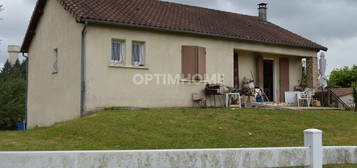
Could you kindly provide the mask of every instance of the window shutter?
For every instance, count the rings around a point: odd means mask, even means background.
[[[197,53],[196,48],[195,46],[182,46],[182,56],[181,61],[182,69],[182,73],[186,79],[192,79],[193,76],[195,76],[196,72],[197,59],[196,58]]]
[[[280,74],[279,78],[280,84],[280,102],[285,102],[285,92],[288,91],[289,91],[289,59],[287,58],[280,58],[279,61],[279,70]]]
[[[263,64],[264,60],[262,56],[257,56],[256,61],[256,70],[257,78],[256,76],[257,83],[259,87],[260,88],[264,88],[264,62]]]
[[[197,73],[196,80],[204,80],[204,79],[206,72],[206,48],[202,47],[197,47]]]

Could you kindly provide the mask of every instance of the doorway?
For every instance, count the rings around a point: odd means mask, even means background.
[[[263,61],[264,83],[264,91],[267,96],[267,98],[270,99],[265,101],[270,101],[270,102],[274,101],[274,61],[272,60],[265,60]]]
[[[236,89],[240,88],[239,85],[239,66],[238,53],[235,52],[234,55],[234,59],[233,57],[234,66],[233,64],[234,68],[234,75],[233,80],[234,78],[234,88],[236,88]]]

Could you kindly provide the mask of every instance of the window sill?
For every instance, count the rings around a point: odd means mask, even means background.
[[[110,64],[109,67],[114,68],[121,68],[132,69],[136,69],[149,70],[149,68],[145,66],[133,66],[119,65]]]

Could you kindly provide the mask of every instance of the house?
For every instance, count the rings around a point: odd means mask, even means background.
[[[45,126],[79,117],[91,112],[110,107],[185,107],[192,106],[192,93],[201,93],[207,83],[212,82],[206,76],[218,76],[218,81],[228,86],[240,87],[243,78],[253,78],[261,88],[265,88],[272,101],[284,101],[284,92],[291,90],[300,83],[301,73],[301,60],[306,58],[308,66],[307,70],[309,87],[315,87],[317,82],[317,52],[326,51],[326,47],[317,44],[267,21],[267,4],[259,4],[259,16],[251,16],[155,0],[104,0],[100,1],[92,0],[38,0],[20,51],[28,54],[29,59],[28,76],[28,90],[27,117],[28,127]],[[165,78],[169,78],[175,85],[168,85],[164,82],[158,82]],[[197,74],[205,76],[191,78]],[[181,74],[178,80],[176,74]],[[134,84],[141,81],[142,84]]]
[[[339,98],[341,100],[336,104],[338,104],[337,107],[341,109],[345,109],[345,106],[347,106],[351,108],[352,109],[354,109],[355,105],[353,97],[353,89],[351,88],[332,88],[330,89],[334,96]]]

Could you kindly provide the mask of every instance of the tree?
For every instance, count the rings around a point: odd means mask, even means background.
[[[12,129],[16,128],[16,124],[24,120],[25,105],[26,91],[26,81],[20,78],[9,78],[4,81],[5,82],[0,83],[0,129]]]
[[[0,73],[0,129],[15,129],[18,122],[23,121],[25,117],[26,97],[27,87],[26,76],[26,72],[27,60],[21,63],[18,60],[12,67],[9,62],[6,62],[4,67]]]
[[[2,74],[6,75],[10,75],[12,70],[12,67],[9,61],[5,61],[7,62],[5,63],[3,68],[1,72],[2,72]]]
[[[329,87],[334,88],[350,88],[352,85],[352,83],[357,82],[357,65],[355,65],[351,67],[346,67],[339,69],[334,69],[331,73],[329,79]]]

